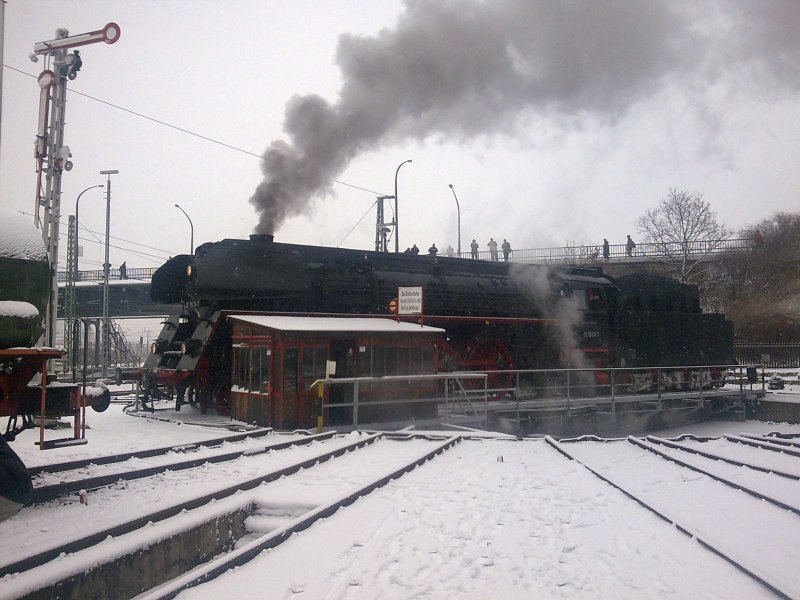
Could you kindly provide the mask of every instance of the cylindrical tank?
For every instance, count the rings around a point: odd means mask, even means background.
[[[40,234],[28,217],[8,211],[0,211],[0,348],[24,346],[32,346],[41,334],[41,323],[49,296],[50,276],[45,247]]]

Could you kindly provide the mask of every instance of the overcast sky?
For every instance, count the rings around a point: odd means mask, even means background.
[[[35,194],[33,143],[37,125],[38,91],[35,77],[44,67],[27,59],[36,42],[52,39],[60,26],[75,34],[96,30],[112,20],[121,26],[120,41],[81,48],[83,68],[69,86],[65,142],[72,149],[74,168],[63,177],[62,215],[72,214],[78,192],[104,180],[99,170],[119,169],[112,181],[112,236],[116,236],[110,258],[113,265],[158,266],[166,257],[189,250],[189,224],[174,204],[179,203],[193,219],[195,244],[271,230],[279,241],[372,249],[375,229],[374,193],[394,194],[395,168],[406,159],[414,159],[399,171],[400,246],[457,245],[457,214],[450,183],[460,200],[463,248],[475,237],[484,250],[490,236],[523,248],[624,241],[639,214],[656,205],[670,187],[702,192],[725,224],[735,230],[781,211],[797,211],[800,185],[800,2],[785,0],[678,2],[595,1],[571,2],[432,0],[265,1],[190,1],[8,0],[6,7],[0,169],[0,206],[32,213]],[[96,233],[104,231],[103,192],[93,189],[81,199],[81,223]],[[236,147],[232,150],[81,96],[79,92]],[[81,233],[86,268],[102,262],[101,234]],[[266,170],[260,157],[268,149]]]

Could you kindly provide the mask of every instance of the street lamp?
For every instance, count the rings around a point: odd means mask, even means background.
[[[461,230],[460,209],[459,202],[452,184],[448,184],[451,190],[455,199],[457,205],[458,225],[458,249],[457,251],[459,258],[461,254]]]
[[[75,231],[74,254],[74,280],[77,282],[80,276],[79,271],[79,202],[82,195],[91,189],[104,187],[103,183],[98,185],[90,186],[79,193],[76,200],[75,211]]]
[[[395,199],[395,233],[394,231],[395,239],[395,252],[398,253],[399,251],[399,225],[398,202],[398,190],[397,186],[398,178],[398,174],[400,169],[404,164],[413,162],[410,158],[401,163],[397,168],[395,176],[395,191],[394,195]]]
[[[110,329],[109,306],[109,282],[110,268],[109,255],[110,221],[111,175],[120,173],[118,170],[104,170],[99,173],[107,176],[106,191],[106,220],[105,243],[104,282],[103,309],[103,349],[101,369],[101,376],[106,378],[110,354]]]
[[[190,230],[191,234],[190,243],[190,255],[193,255],[194,251],[193,238],[193,224],[191,219],[184,209],[182,209],[177,203],[173,205],[180,210],[186,217],[190,224]]]

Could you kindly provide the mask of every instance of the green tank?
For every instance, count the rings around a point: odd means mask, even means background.
[[[39,232],[28,217],[8,211],[0,211],[0,349],[33,346],[41,334],[42,318],[45,313],[49,293],[50,275],[44,243]]]

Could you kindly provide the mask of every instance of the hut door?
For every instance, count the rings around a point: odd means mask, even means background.
[[[282,427],[294,427],[297,425],[296,420],[296,413],[298,397],[298,356],[299,352],[297,348],[286,348],[284,351],[283,396],[284,400],[283,419]]]
[[[298,398],[298,411],[297,415],[298,427],[310,428],[315,426],[318,409],[318,393],[316,389],[309,391],[309,387],[315,380],[325,378],[326,361],[328,356],[327,343],[318,342],[302,343],[302,364],[297,394]]]

